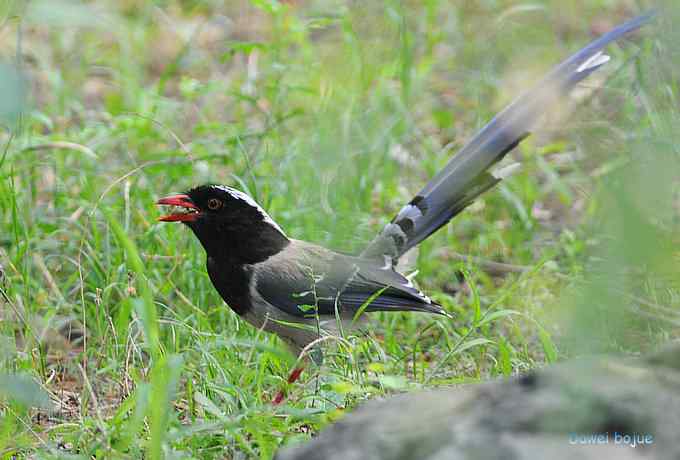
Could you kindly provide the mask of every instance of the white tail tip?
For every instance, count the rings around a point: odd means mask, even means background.
[[[510,176],[520,169],[521,165],[520,163],[513,163],[506,166],[500,168],[491,172],[492,176],[496,179],[503,180]]]
[[[592,69],[600,66],[606,63],[610,60],[610,56],[605,54],[601,50],[589,58],[578,67],[576,71],[578,73]]]

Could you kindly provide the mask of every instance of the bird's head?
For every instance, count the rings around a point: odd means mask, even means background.
[[[162,222],[181,222],[189,226],[205,248],[209,256],[218,257],[234,257],[245,263],[252,263],[276,253],[288,244],[289,240],[283,231],[257,202],[245,193],[230,187],[219,185],[202,185],[184,193],[166,197],[157,201],[157,205],[173,206],[172,212],[159,218]]]

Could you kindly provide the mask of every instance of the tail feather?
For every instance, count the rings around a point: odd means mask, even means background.
[[[487,171],[527,137],[539,117],[547,111],[586,77],[610,60],[601,50],[610,43],[639,28],[653,17],[653,13],[648,13],[622,24],[580,50],[553,69],[531,90],[523,94],[496,116],[469,141],[447,164],[397,215],[365,249],[361,256],[373,258],[390,257],[395,264],[399,257],[440,228],[471,203],[477,197],[497,184],[502,178]]]

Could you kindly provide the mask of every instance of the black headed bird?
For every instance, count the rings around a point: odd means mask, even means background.
[[[360,255],[340,254],[311,243],[293,239],[248,195],[231,187],[216,185],[203,185],[184,193],[160,199],[157,204],[179,207],[174,213],[161,217],[160,221],[185,223],[194,233],[207,252],[207,269],[212,283],[231,309],[254,326],[277,334],[298,351],[318,338],[317,325],[334,329],[337,320],[353,319],[358,313],[381,311],[411,311],[447,315],[443,308],[421,292],[404,276],[395,270],[398,258],[448,222],[481,194],[490,189],[514,168],[491,169],[528,135],[540,116],[556,108],[577,84],[610,59],[601,51],[606,45],[643,25],[651,16],[645,15],[624,23],[588,45],[557,66],[532,89],[518,98],[480,130],[448,163],[383,229]]]

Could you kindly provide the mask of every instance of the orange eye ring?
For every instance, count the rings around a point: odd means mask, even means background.
[[[222,201],[216,198],[211,198],[210,200],[209,198],[207,205],[209,209],[214,211],[220,209],[222,206]]]

